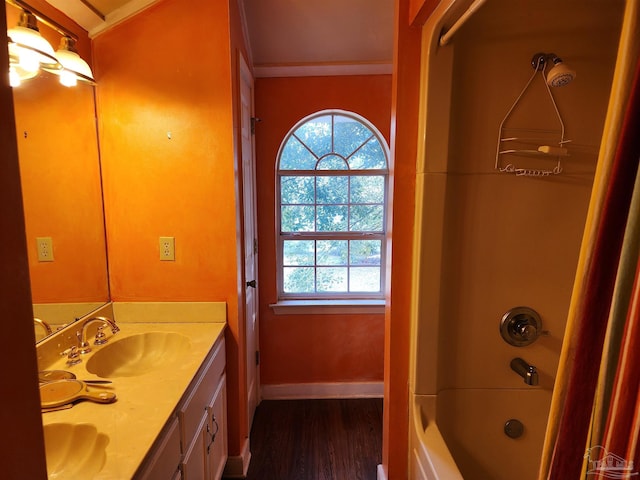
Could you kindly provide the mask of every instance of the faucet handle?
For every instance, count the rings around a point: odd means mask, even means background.
[[[103,330],[104,329],[104,325],[102,325],[98,327],[95,337],[94,341],[94,345],[99,346],[97,345],[102,345],[106,344],[108,340],[107,341],[106,335]]]
[[[500,324],[500,332],[503,339],[511,345],[519,347],[529,345],[535,341],[539,336],[544,335],[542,328],[542,322],[539,314],[529,307],[517,307],[508,311],[502,318]]]
[[[80,357],[80,353],[77,346],[72,346],[69,350],[67,356],[67,365],[71,366],[79,363],[83,360]]]
[[[526,320],[516,324],[515,329],[517,333],[524,341],[531,340],[535,340],[538,335],[538,331],[536,325],[530,323]]]

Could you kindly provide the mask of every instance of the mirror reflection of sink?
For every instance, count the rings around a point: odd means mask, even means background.
[[[100,472],[106,462],[106,448],[109,442],[109,438],[106,434],[98,432],[94,425],[88,424],[53,423],[44,426],[44,436],[47,470],[49,479],[90,479]]]
[[[190,348],[190,340],[184,335],[173,332],[147,332],[112,341],[93,354],[87,362],[86,367],[89,372],[103,378],[130,377],[141,375],[156,369],[165,367],[179,361]]]

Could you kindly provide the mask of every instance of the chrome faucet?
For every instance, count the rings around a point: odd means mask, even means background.
[[[96,316],[83,321],[79,329],[76,333],[78,341],[78,349],[79,353],[84,354],[89,353],[91,349],[88,342],[87,343],[86,334],[87,326],[92,323],[99,321],[105,323],[109,325],[113,334],[115,334],[120,330],[115,321],[107,317],[101,316]],[[103,339],[101,343],[106,343],[106,340]]]
[[[48,335],[52,334],[52,330],[49,324],[46,322],[40,319],[41,318],[34,317],[34,323],[43,327],[46,333],[46,335]]]
[[[514,358],[510,363],[510,368],[523,377],[525,384],[533,386],[538,385],[538,373],[536,367],[527,363],[521,358]]]

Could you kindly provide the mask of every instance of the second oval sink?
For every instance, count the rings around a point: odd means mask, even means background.
[[[48,479],[89,479],[94,477],[104,466],[106,459],[106,448],[109,442],[109,437],[103,433],[98,432],[95,426],[90,424],[79,424],[58,423],[44,425],[44,436]]]
[[[118,340],[113,341],[94,353],[88,361],[86,367],[89,372],[103,378],[130,377],[141,375],[156,369],[164,367],[178,361],[190,349],[190,340],[184,335],[173,332],[148,332],[131,336]]]

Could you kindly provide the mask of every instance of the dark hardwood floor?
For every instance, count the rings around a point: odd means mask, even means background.
[[[262,401],[255,414],[251,437],[252,456],[246,480],[376,480],[377,465],[381,463],[382,439],[382,399],[330,399],[326,400],[278,400]]]

